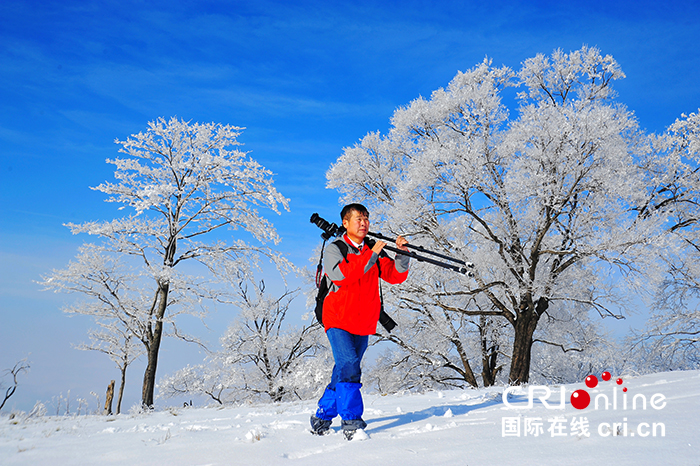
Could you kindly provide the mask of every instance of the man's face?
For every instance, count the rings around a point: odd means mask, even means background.
[[[348,237],[357,243],[361,243],[363,241],[369,230],[369,220],[367,216],[357,211],[353,210],[350,216],[343,219],[343,225],[347,231]]]

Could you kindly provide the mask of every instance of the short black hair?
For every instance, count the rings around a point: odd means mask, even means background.
[[[366,207],[361,204],[357,203],[353,203],[345,206],[341,211],[340,215],[341,221],[345,219],[350,216],[352,211],[355,211],[368,217],[369,217],[369,212]]]

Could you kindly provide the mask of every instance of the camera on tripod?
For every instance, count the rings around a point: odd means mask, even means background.
[[[309,221],[314,224],[324,231],[324,232],[321,236],[324,240],[328,240],[333,237],[341,235],[345,231],[345,227],[340,227],[334,223],[330,223],[318,215],[318,213],[313,213]]]
[[[439,253],[426,250],[421,246],[417,246],[406,244],[406,247],[419,251],[423,254],[427,254],[436,257],[452,262],[454,264],[449,264],[438,260],[420,255],[413,251],[408,251],[400,249],[387,245],[384,248],[395,253],[408,256],[418,261],[430,263],[444,268],[452,270],[470,277],[474,276],[472,271],[474,264]],[[347,230],[343,227],[329,222],[319,216],[318,213],[313,213],[309,221],[325,232],[321,236],[324,240],[324,242],[335,236],[341,235]],[[366,235],[389,242],[394,242],[397,240],[385,236],[380,233],[376,233],[369,231]]]

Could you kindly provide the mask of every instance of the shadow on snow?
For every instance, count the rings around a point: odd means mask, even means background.
[[[375,433],[426,420],[435,417],[443,417],[450,409],[454,416],[464,415],[472,411],[489,407],[502,403],[499,396],[497,399],[492,399],[484,401],[478,404],[467,405],[463,404],[443,405],[427,408],[422,410],[375,418],[367,419],[368,429]],[[385,422],[387,423],[374,428],[373,425]]]

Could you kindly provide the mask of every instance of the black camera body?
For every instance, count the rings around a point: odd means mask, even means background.
[[[324,231],[324,232],[321,236],[324,240],[328,240],[333,237],[341,235],[345,232],[345,227],[340,227],[334,223],[330,223],[318,215],[318,213],[313,213],[309,221],[314,224]]]

